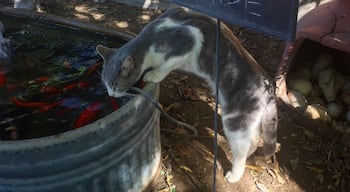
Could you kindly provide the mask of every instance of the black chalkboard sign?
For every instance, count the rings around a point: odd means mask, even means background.
[[[296,24],[297,20],[298,0],[169,0],[172,2],[204,13],[229,23],[238,25],[271,35],[286,40],[293,41],[295,37]]]

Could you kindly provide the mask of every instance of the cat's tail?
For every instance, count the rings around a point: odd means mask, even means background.
[[[263,118],[262,121],[262,139],[264,143],[264,145],[262,149],[262,153],[265,155],[274,155],[276,151],[277,137],[278,116],[277,111],[277,106],[276,101],[275,99],[271,99],[268,104]]]

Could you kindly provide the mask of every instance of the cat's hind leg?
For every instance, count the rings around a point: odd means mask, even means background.
[[[261,126],[262,130],[262,137],[264,144],[262,151],[263,155],[267,156],[271,156],[275,154],[276,152],[277,136],[278,118],[277,109],[277,105],[275,100],[271,99],[266,107],[265,112],[262,118]]]
[[[259,139],[259,121],[257,120],[249,121],[241,115],[237,115],[239,116],[235,116],[227,117],[223,116],[223,122],[225,134],[227,138],[233,157],[233,165],[231,170],[226,173],[225,177],[229,182],[233,183],[239,181],[242,176],[244,172],[247,158],[256,150],[258,145]]]

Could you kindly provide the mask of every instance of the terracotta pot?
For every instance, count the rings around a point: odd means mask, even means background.
[[[284,53],[278,68],[276,76],[276,94],[284,103],[289,103],[289,100],[287,96],[288,91],[286,85],[287,73],[294,67],[293,65],[298,62],[292,62],[299,59],[298,57],[302,59],[315,57],[317,51],[324,51],[337,52],[337,56],[340,59],[349,63],[350,59],[349,57],[350,49],[350,1],[346,0],[334,0],[324,4],[312,10],[302,17],[297,24],[296,37],[295,42],[288,42],[285,47]]]

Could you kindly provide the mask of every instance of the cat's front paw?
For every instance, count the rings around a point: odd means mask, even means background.
[[[162,76],[157,73],[153,71],[148,71],[150,72],[147,72],[144,76],[143,80],[146,82],[160,83],[158,82],[162,81],[163,77],[164,76]]]
[[[228,171],[225,176],[226,180],[231,183],[234,183],[239,181],[241,177],[241,175],[238,176],[233,174],[231,171]]]

